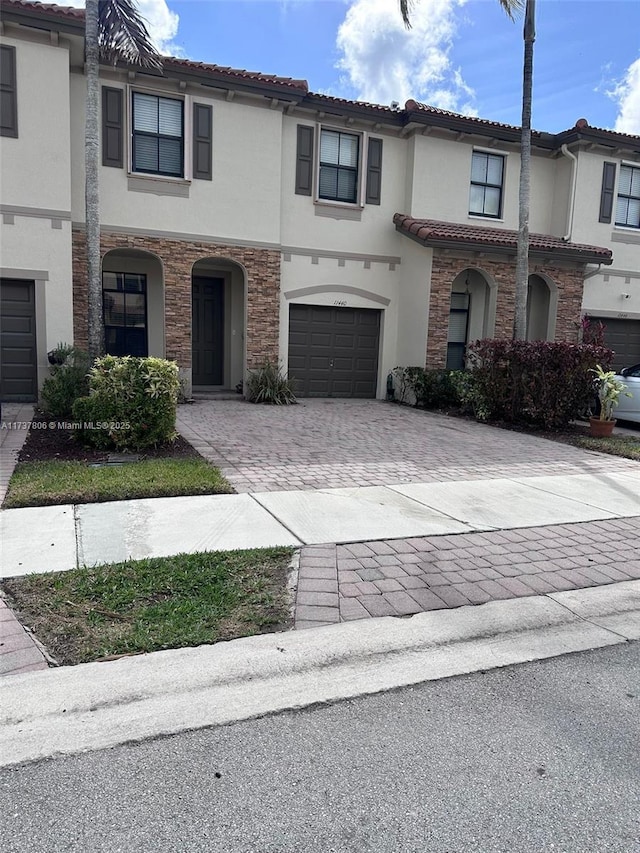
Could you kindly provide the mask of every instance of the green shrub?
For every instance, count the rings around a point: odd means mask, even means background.
[[[80,440],[96,447],[138,450],[168,442],[175,438],[176,405],[179,388],[178,368],[175,363],[155,357],[143,358],[106,356],[97,360],[90,373],[90,396],[77,400],[73,408],[73,420],[84,425],[75,432]]]
[[[76,400],[88,393],[89,383],[88,375],[90,360],[87,353],[70,345],[60,344],[49,354],[51,375],[44,380],[41,393],[42,406],[46,414],[56,418],[68,418],[72,416],[73,405]]]
[[[454,395],[454,406],[463,414],[471,414],[479,420],[484,421],[488,419],[488,412],[477,382],[473,373],[467,370],[459,370],[450,372],[450,380]]]
[[[277,364],[267,360],[262,366],[249,372],[246,385],[247,393],[247,398],[250,402],[281,405],[295,404],[297,401],[293,389],[293,380],[286,377]]]
[[[398,384],[397,399],[401,402],[412,401],[415,406],[431,409],[436,408],[445,408],[456,403],[456,391],[450,380],[451,371],[439,369],[427,369],[415,366],[409,367],[396,367],[393,372]]]
[[[588,411],[594,392],[594,385],[591,370],[597,364],[610,364],[613,354],[610,350],[595,344],[575,344],[564,342],[493,340],[480,340],[471,344],[467,351],[472,378],[463,389],[462,396],[473,409],[475,416],[482,420],[500,420],[512,423],[525,423],[549,429],[561,427]]]

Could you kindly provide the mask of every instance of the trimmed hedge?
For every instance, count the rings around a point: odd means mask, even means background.
[[[179,389],[178,367],[175,363],[155,357],[138,358],[129,356],[117,357],[108,355],[97,360],[89,375],[90,395],[77,400],[73,407],[73,419],[82,426],[76,429],[75,435],[83,442],[101,449],[138,450],[172,441],[176,436],[175,428],[177,397]]]
[[[51,375],[44,380],[41,392],[41,404],[45,413],[56,418],[66,418],[71,417],[75,401],[88,393],[89,385],[89,380],[88,376],[90,361],[87,353],[70,345],[60,344],[51,353],[53,362],[50,368]]]
[[[430,409],[444,408],[457,404],[457,395],[455,386],[452,380],[454,372],[442,369],[430,369],[414,366],[408,367],[396,367],[393,373],[397,382],[397,398],[399,402],[407,402],[412,401],[414,406]]]
[[[587,413],[594,396],[594,384],[592,370],[596,364],[609,365],[613,357],[612,351],[597,344],[574,344],[566,342],[520,341],[484,339],[470,344],[467,351],[467,361],[473,381],[466,383],[462,400],[479,419],[531,424],[548,429],[558,428]]]

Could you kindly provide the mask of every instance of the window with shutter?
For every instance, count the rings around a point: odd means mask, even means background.
[[[381,201],[382,154],[383,139],[370,137],[368,141],[367,173],[366,194],[366,203],[380,205]]]
[[[474,151],[472,156],[471,180],[469,210],[469,214],[494,218],[500,218],[502,214],[502,203],[504,164],[504,156]]]
[[[0,136],[18,138],[17,99],[16,47],[3,45],[0,48]]]
[[[132,171],[136,172],[176,177],[184,177],[184,104],[181,100],[134,92],[132,99]]]
[[[193,109],[193,179],[212,180],[212,106],[194,102]]]
[[[104,166],[122,168],[124,164],[123,147],[123,90],[104,86],[102,90],[102,162]]]
[[[605,162],[603,165],[603,174],[599,218],[599,222],[611,223],[612,219],[613,205],[615,189],[616,172],[617,164],[613,162]]]
[[[357,203],[358,197],[360,139],[358,135],[344,133],[337,131],[322,129],[320,136],[319,174],[318,195],[319,199],[353,203]]]
[[[295,181],[295,194],[311,196],[313,191],[313,168],[314,146],[314,127],[307,125],[297,125],[297,132],[296,168]]]
[[[628,165],[621,165],[620,171],[615,217],[615,224],[628,227],[640,228],[640,168]]]

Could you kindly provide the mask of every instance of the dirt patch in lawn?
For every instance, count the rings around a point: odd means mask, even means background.
[[[77,439],[72,429],[58,428],[65,421],[50,418],[40,411],[35,411],[32,421],[32,426],[18,458],[18,462],[51,461],[73,461],[84,462],[88,464],[106,462],[111,452],[84,447]],[[140,458],[149,459],[172,458],[204,458],[179,434],[175,441],[155,448],[148,448],[139,454]],[[48,428],[50,423],[55,425],[53,429]]]

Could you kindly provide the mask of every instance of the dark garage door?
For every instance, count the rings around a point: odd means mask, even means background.
[[[376,397],[380,319],[380,311],[371,309],[343,308],[303,305],[290,305],[289,345],[289,376],[294,379],[296,392],[299,396],[371,398]]]
[[[613,366],[618,369],[640,363],[640,320],[603,318],[593,317],[592,322],[601,322],[605,327],[604,336],[605,344],[615,352]]]
[[[0,399],[7,401],[33,401],[37,399],[37,372],[35,306],[35,290],[33,281],[6,279],[0,279]]]

